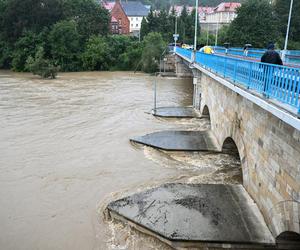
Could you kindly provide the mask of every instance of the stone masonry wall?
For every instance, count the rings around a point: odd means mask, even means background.
[[[255,201],[262,212],[266,221],[275,237],[281,233],[287,231],[292,231],[300,233],[299,227],[300,209],[300,132],[295,129],[253,103],[203,73],[197,82],[198,91],[201,91],[201,113],[206,105],[209,109],[211,121],[211,128],[217,139],[221,151],[223,143],[227,137],[231,137],[235,142],[238,148],[242,164],[243,174],[243,183],[246,189]]]

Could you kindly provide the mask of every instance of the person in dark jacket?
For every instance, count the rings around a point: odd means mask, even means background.
[[[267,48],[267,50],[261,58],[261,62],[264,63],[273,64],[278,65],[283,65],[283,63],[281,59],[279,54],[275,51],[275,47],[273,43],[270,43]],[[269,88],[271,88],[267,85],[269,85],[267,81],[267,76],[272,69],[269,65],[264,65],[266,64],[263,65],[263,95],[265,95],[266,97]]]
[[[283,63],[281,59],[279,54],[275,51],[275,47],[272,43],[268,45],[267,49],[268,49],[261,58],[261,62],[266,63],[272,64],[283,65]]]

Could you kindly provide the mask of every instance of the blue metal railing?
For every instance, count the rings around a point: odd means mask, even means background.
[[[296,68],[282,66],[262,63],[218,55],[206,54],[197,51],[195,62],[199,65],[214,72],[219,75],[245,87],[254,90],[268,98],[273,98],[281,102],[289,105],[297,109],[300,115],[300,69]],[[179,48],[177,48],[177,53],[182,56],[191,61],[192,59],[192,51]]]
[[[285,62],[289,64],[295,64],[299,65],[300,63],[300,51],[298,50],[288,50],[286,56],[286,60]],[[256,59],[260,59],[265,52],[267,50],[265,49],[251,48],[248,50],[248,54],[247,57]],[[244,52],[243,48],[234,47],[227,49],[227,53],[228,55],[239,56],[244,56]],[[220,46],[216,46],[212,48],[214,48],[215,52],[220,53],[225,53],[226,49],[225,47]],[[282,51],[278,50],[276,51],[281,54],[282,54]]]

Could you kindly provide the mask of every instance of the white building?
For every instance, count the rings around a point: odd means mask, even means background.
[[[227,3],[223,3],[219,4],[216,8],[214,8],[212,12],[207,14],[206,17],[205,23],[214,24],[228,24],[232,22],[236,17],[237,16],[236,11],[237,8],[241,6],[241,4],[240,3],[230,2],[225,2]]]
[[[144,6],[141,2],[126,1],[122,1],[121,4],[130,22],[130,33],[131,33],[136,36],[138,36],[140,32],[141,26],[141,25],[143,18],[148,16],[149,10],[148,8]]]

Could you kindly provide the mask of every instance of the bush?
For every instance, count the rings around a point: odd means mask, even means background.
[[[110,65],[110,50],[105,38],[100,36],[92,36],[87,42],[85,51],[82,55],[82,60],[84,69],[89,70],[105,70],[109,69]]]
[[[80,60],[82,51],[82,47],[80,43],[80,36],[77,30],[77,24],[73,21],[60,21],[53,26],[50,32],[49,37],[49,41],[51,49],[51,54],[56,63],[61,67],[63,71],[77,71],[81,69]]]
[[[151,73],[155,72],[158,68],[159,64],[159,60],[166,46],[165,42],[164,42],[161,34],[156,32],[152,32],[147,35],[144,39],[144,47],[142,55],[142,69],[144,72]]]
[[[54,66],[50,61],[44,58],[44,51],[43,47],[39,47],[36,53],[34,58],[31,56],[29,56],[26,62],[26,69],[31,72],[35,75],[39,75],[43,78],[50,78],[54,79],[56,76],[59,69],[59,67]]]
[[[37,48],[40,44],[42,47],[42,43],[41,43],[38,35],[33,32],[26,32],[23,36],[19,38],[17,42],[15,43],[14,50],[12,54],[12,69],[15,71],[25,71],[25,67],[26,61],[29,56],[34,56],[37,50]]]
[[[120,55],[118,62],[118,69],[125,70],[140,70],[141,68],[139,67],[140,65],[143,48],[141,43],[137,42],[134,42],[129,45],[124,53]]]
[[[6,41],[0,40],[0,68],[4,68],[6,69],[10,68],[11,64],[10,66],[11,59],[12,49]]]

